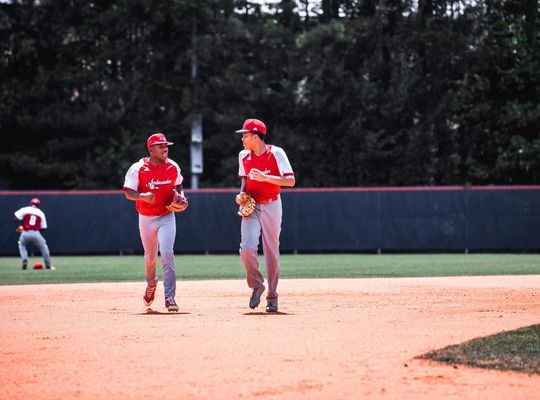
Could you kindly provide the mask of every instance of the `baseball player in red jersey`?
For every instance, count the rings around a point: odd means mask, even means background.
[[[266,127],[264,123],[257,119],[246,119],[242,129],[235,131],[242,134],[242,141],[244,149],[239,154],[239,176],[241,180],[240,192],[246,192],[254,198],[257,204],[254,212],[248,217],[242,217],[240,253],[241,261],[246,269],[248,286],[253,290],[248,306],[253,309],[259,305],[261,296],[265,290],[264,279],[259,270],[257,255],[259,240],[262,232],[262,242],[264,258],[268,281],[267,303],[266,312],[278,312],[278,294],[277,289],[280,271],[279,254],[279,241],[282,218],[282,205],[280,196],[281,186],[292,187],[296,184],[293,171],[285,152],[282,148],[265,143]],[[241,204],[240,194],[236,196],[236,203]]]
[[[173,248],[176,234],[175,214],[166,208],[174,189],[183,195],[183,179],[179,165],[168,157],[168,146],[172,145],[162,133],[155,133],[147,138],[147,147],[149,156],[141,159],[130,167],[126,175],[123,188],[126,198],[136,202],[136,209],[139,214],[139,227],[142,244],[143,244],[147,286],[143,298],[145,306],[149,307],[154,300],[158,279],[156,268],[158,249],[161,256],[165,302],[165,306],[168,311],[178,311],[178,306],[175,301],[176,287],[176,271]]]
[[[39,249],[43,257],[45,265],[45,269],[50,270],[56,269],[51,264],[50,252],[45,239],[40,232],[48,227],[45,214],[40,208],[40,201],[37,197],[30,200],[30,205],[21,208],[13,214],[17,222],[17,231],[20,235],[18,243],[20,256],[22,260],[22,269],[26,271],[28,263],[28,253],[26,247],[28,243],[34,243]]]

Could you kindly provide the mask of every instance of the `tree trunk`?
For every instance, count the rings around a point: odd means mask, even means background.
[[[321,18],[322,22],[328,22],[333,19],[337,19],[339,16],[339,11],[340,1],[338,0],[322,0],[322,6],[323,14]]]
[[[537,19],[538,11],[539,3],[538,5],[538,0],[526,0],[525,3],[526,10],[525,21],[525,27],[524,27],[528,45],[532,48],[535,46],[536,30]]]

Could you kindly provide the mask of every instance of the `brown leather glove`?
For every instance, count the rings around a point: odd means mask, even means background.
[[[238,215],[244,217],[248,217],[255,211],[256,203],[255,199],[247,193],[246,192],[242,192],[238,195],[238,199],[240,203],[239,206]]]
[[[173,195],[172,193],[171,199],[169,203],[166,207],[169,211],[174,212],[182,212],[186,210],[184,209],[187,209],[189,203],[187,197],[186,197],[179,193],[175,190],[173,190]]]

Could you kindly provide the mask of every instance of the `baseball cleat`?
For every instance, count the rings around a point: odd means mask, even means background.
[[[147,286],[143,298],[145,306],[149,307],[152,303],[155,297],[155,293],[157,286],[157,284],[153,286]]]
[[[44,269],[48,270],[55,270],[57,269],[53,266],[49,266]]]
[[[25,270],[27,269],[28,261],[26,260],[22,262],[22,269]]]
[[[254,309],[259,305],[261,296],[265,290],[265,286],[261,286],[257,288],[254,288],[251,297],[250,296],[249,307],[252,309]]]
[[[271,299],[267,301],[266,312],[277,312],[278,310],[278,300],[276,299]]]
[[[179,308],[175,301],[176,300],[172,297],[166,297],[165,300],[165,306],[169,312],[176,311],[176,312],[179,311]]]

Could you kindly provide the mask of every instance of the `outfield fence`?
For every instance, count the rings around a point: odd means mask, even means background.
[[[419,252],[518,251],[535,252],[540,250],[540,186],[520,186],[474,187],[343,188],[308,189],[296,188],[282,191],[283,219],[281,239],[281,250],[288,253],[361,252]],[[28,203],[31,197],[40,197],[42,210],[47,214],[49,228],[43,233],[53,254],[138,254],[142,252],[138,229],[138,218],[133,202],[127,201],[121,191],[0,191],[0,255],[7,256],[17,255],[18,251],[13,212]],[[234,199],[238,189],[187,190],[191,205],[185,213],[177,214],[177,235],[174,249],[178,253],[237,253],[240,240],[240,219]]]

